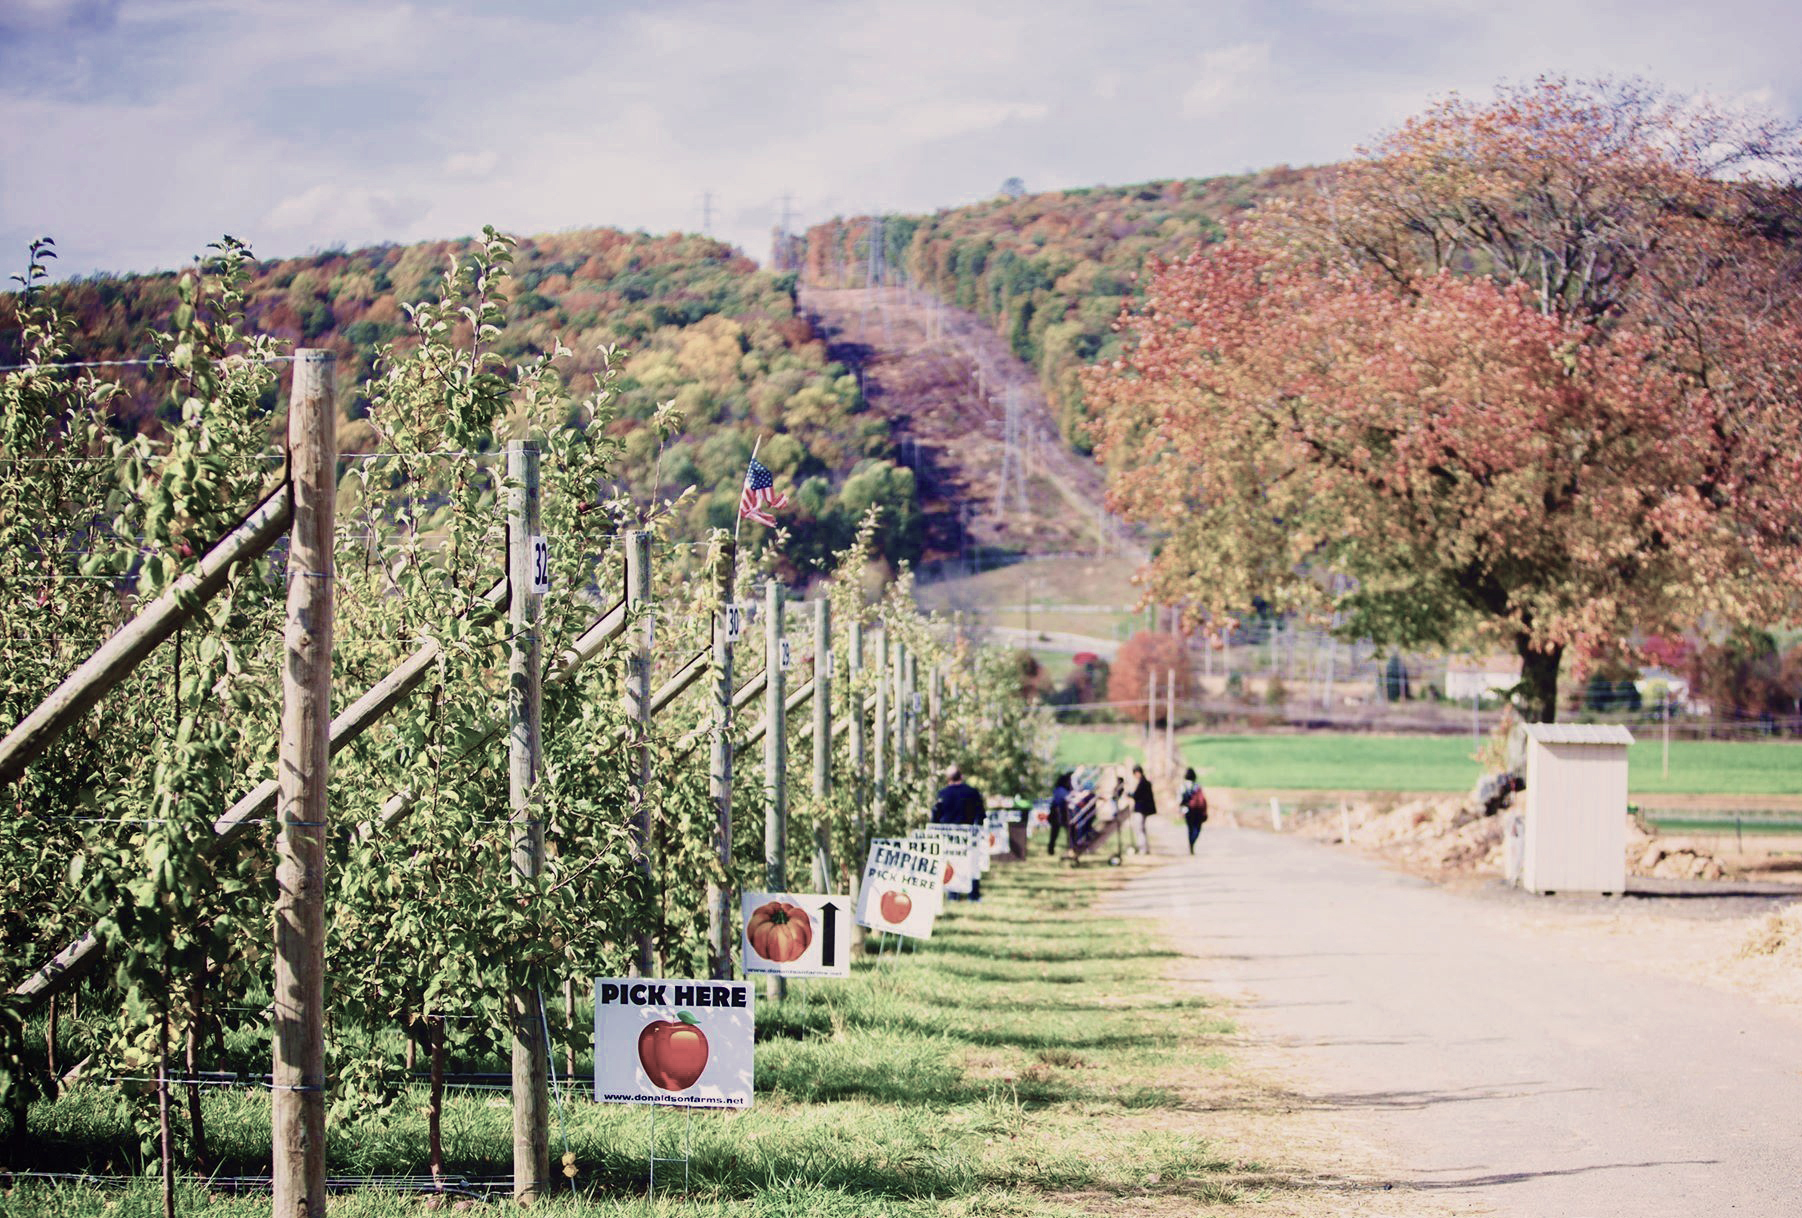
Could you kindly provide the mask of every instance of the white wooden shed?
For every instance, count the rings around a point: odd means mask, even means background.
[[[1627,750],[1634,738],[1624,726],[1533,724],[1526,726],[1526,803],[1521,885],[1529,891],[1542,894],[1565,892],[1616,895],[1624,894],[1628,776]]]

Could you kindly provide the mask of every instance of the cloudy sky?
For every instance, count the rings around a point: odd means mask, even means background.
[[[178,267],[222,232],[248,240],[261,255],[469,234],[486,222],[519,234],[595,225],[700,231],[711,199],[711,231],[762,258],[787,196],[797,225],[864,209],[924,211],[983,198],[1013,175],[1035,190],[1333,161],[1450,90],[1484,96],[1497,84],[1542,74],[1644,76],[1674,89],[1802,117],[1802,5],[1784,0],[1095,0],[442,0],[0,0],[0,266],[18,265],[32,236],[55,235],[65,274]]]

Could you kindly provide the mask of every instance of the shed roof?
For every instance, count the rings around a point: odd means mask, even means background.
[[[1614,745],[1629,746],[1635,742],[1631,733],[1625,726],[1592,724],[1541,724],[1525,724],[1525,731],[1532,740],[1544,744]]]

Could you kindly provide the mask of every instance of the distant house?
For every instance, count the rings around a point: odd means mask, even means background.
[[[1513,688],[1521,680],[1521,664],[1519,658],[1503,655],[1493,655],[1481,658],[1455,657],[1448,660],[1443,695],[1450,701],[1461,701],[1499,693]]]
[[[1690,704],[1690,685],[1687,679],[1662,667],[1643,669],[1635,683],[1646,708],[1653,708],[1658,704],[1660,691],[1667,692],[1674,710],[1682,710],[1686,708],[1695,713],[1707,713],[1707,707],[1701,703]]]

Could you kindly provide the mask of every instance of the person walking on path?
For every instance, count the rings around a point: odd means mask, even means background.
[[[980,792],[964,781],[959,767],[953,763],[947,770],[945,776],[947,785],[938,792],[931,815],[931,823],[969,826],[979,826],[985,824],[987,817],[986,804]],[[972,881],[971,901],[980,901],[980,878]]]
[[[1055,855],[1060,831],[1068,828],[1069,805],[1073,786],[1073,776],[1071,772],[1062,772],[1054,780],[1049,809],[1049,825],[1050,833],[1048,855]]]
[[[1205,792],[1199,783],[1194,767],[1185,769],[1183,785],[1179,794],[1179,803],[1182,808],[1188,834],[1189,853],[1194,854],[1196,843],[1207,818],[1207,801]]]
[[[1132,770],[1134,781],[1130,792],[1133,809],[1137,816],[1138,848],[1144,854],[1149,854],[1148,817],[1157,813],[1153,790],[1140,765],[1133,765]]]

